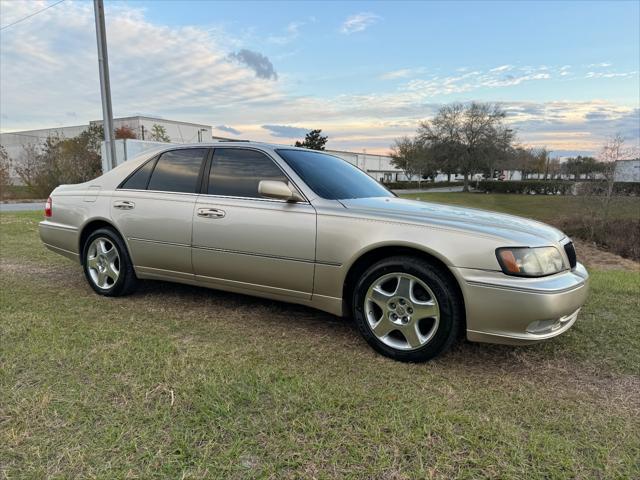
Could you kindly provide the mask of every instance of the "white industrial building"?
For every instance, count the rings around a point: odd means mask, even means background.
[[[146,141],[153,141],[151,133],[155,124],[163,127],[171,143],[187,143],[210,142],[212,138],[212,127],[208,125],[172,120],[149,116],[131,116],[131,117],[114,118],[114,130],[126,126],[132,130],[138,139]],[[102,120],[96,120],[87,124],[21,131],[0,133],[0,143],[6,150],[13,165],[20,163],[25,151],[25,147],[33,146],[37,147],[44,143],[48,137],[55,136],[62,138],[70,138],[75,137],[84,131],[92,124],[102,125]],[[13,182],[18,183],[14,170],[10,174]]]

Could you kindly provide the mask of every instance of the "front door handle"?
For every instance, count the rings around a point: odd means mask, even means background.
[[[225,211],[219,209],[211,208],[199,208],[197,211],[197,215],[201,217],[210,218],[222,218],[226,215]]]
[[[125,210],[129,210],[135,208],[135,203],[131,201],[115,201],[113,205],[115,209],[116,208]]]

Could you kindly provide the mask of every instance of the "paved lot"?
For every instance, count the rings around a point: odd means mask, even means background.
[[[44,202],[32,202],[30,203],[0,203],[0,212],[6,212],[27,211],[44,210]]]

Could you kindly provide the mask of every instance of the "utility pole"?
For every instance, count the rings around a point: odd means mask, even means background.
[[[99,66],[103,119],[103,126],[107,160],[107,164],[112,170],[116,165],[116,158],[115,147],[113,139],[113,120],[109,74],[106,35],[104,13],[104,5],[103,0],[94,0],[94,7]]]

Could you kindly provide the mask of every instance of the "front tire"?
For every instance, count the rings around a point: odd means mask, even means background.
[[[95,292],[101,295],[110,297],[123,296],[133,292],[137,286],[137,278],[126,247],[120,236],[113,230],[109,228],[100,228],[90,234],[85,242],[83,250],[83,267],[86,279]]]
[[[448,349],[456,339],[464,320],[464,307],[457,288],[450,275],[441,267],[420,258],[408,256],[398,256],[379,261],[367,269],[357,282],[353,292],[352,305],[354,319],[361,334],[371,347],[381,354],[400,361],[411,362],[422,362],[432,359]]]

